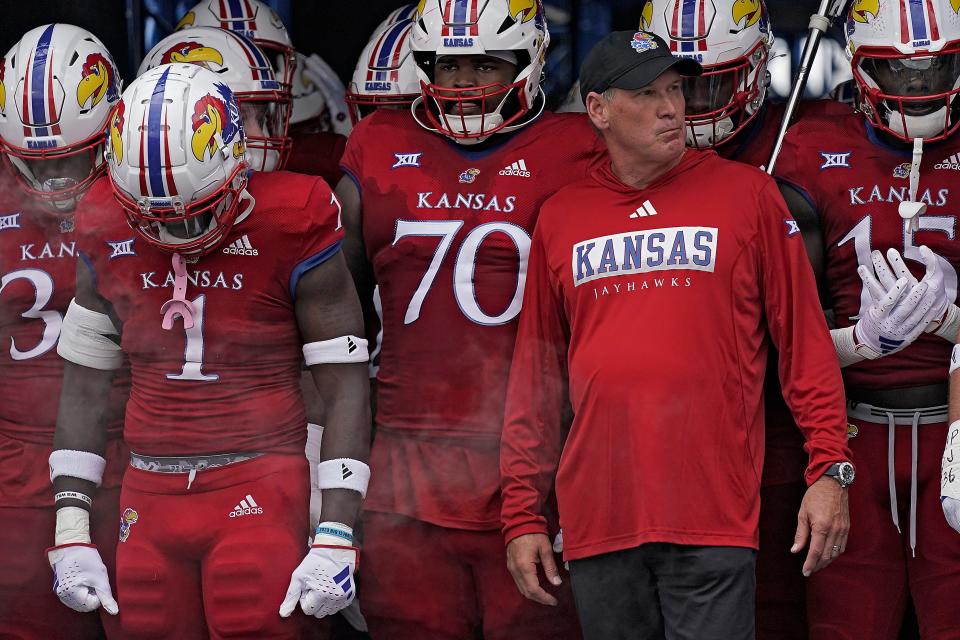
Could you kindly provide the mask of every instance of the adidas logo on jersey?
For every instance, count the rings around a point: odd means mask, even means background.
[[[934,169],[945,169],[960,170],[960,154],[954,154],[935,165],[934,164]]]
[[[525,160],[521,159],[501,169],[498,175],[505,176],[509,176],[530,177],[530,173],[526,167]]]
[[[229,517],[232,518],[240,517],[250,515],[259,515],[263,514],[263,510],[255,501],[250,494],[247,494],[233,510],[229,513]]]
[[[630,215],[629,218],[634,219],[650,216],[658,215],[658,213],[649,200],[647,200]]]
[[[223,254],[233,255],[256,256],[258,255],[258,251],[254,248],[252,246],[246,234],[231,243],[223,249]]]

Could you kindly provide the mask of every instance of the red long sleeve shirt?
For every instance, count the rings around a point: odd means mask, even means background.
[[[755,168],[721,159],[714,153],[688,150],[680,164],[642,191],[622,184],[605,165],[586,179],[563,189],[545,203],[533,237],[523,308],[511,370],[501,453],[504,533],[508,541],[522,534],[547,532],[540,509],[555,479],[567,561],[632,547],[648,542],[756,547],[764,443],[762,390],[769,336],[780,352],[779,371],[784,395],[804,436],[810,459],[805,478],[812,483],[833,462],[848,459],[843,391],[837,360],[822,313],[801,237],[772,180]],[[564,442],[561,417],[568,398],[575,417]]]

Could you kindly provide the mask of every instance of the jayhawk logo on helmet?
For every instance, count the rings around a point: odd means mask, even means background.
[[[193,26],[195,22],[195,14],[193,11],[189,11],[181,19],[176,26],[175,31],[178,31]]]
[[[220,96],[206,95],[196,103],[192,120],[193,135],[191,145],[194,156],[200,161],[204,161],[208,153],[211,157],[219,149],[216,138],[218,134],[224,146],[239,138],[234,145],[233,154],[237,158],[243,151],[242,125],[239,112],[231,90],[225,84],[219,83],[216,86]]]
[[[5,77],[5,58],[0,57],[0,113],[5,112]]]
[[[109,102],[115,101],[119,96],[115,70],[111,61],[100,53],[93,53],[88,56],[81,69],[82,78],[77,88],[77,98],[79,105],[83,108],[92,98],[92,101],[87,109],[92,109],[100,103],[102,99],[106,96]]]
[[[509,16],[516,18],[520,15],[519,22],[526,23],[535,17],[539,9],[539,0],[509,0]]]
[[[648,0],[642,8],[640,20],[640,26],[641,30],[650,31],[653,20],[653,0]]]
[[[960,12],[960,0],[950,0],[951,6],[955,13],[956,13]]]
[[[855,0],[850,9],[850,17],[857,22],[866,24],[871,20],[866,16],[869,14],[876,18],[880,11],[879,0]],[[950,0],[956,5],[960,0]]]
[[[752,26],[758,22],[763,15],[763,5],[761,0],[736,0],[733,5],[732,9],[733,23],[739,25],[744,22],[742,26],[744,29]]]
[[[125,542],[129,537],[132,525],[138,521],[139,517],[138,512],[131,508],[126,508],[122,514],[120,523],[119,542]]]
[[[123,155],[122,137],[121,133],[123,129],[125,121],[125,104],[122,100],[117,105],[111,117],[109,130],[110,140],[110,146],[113,158],[117,165],[121,163]]]
[[[186,63],[197,64],[209,69],[211,63],[221,66],[223,65],[223,58],[221,52],[214,48],[205,46],[196,42],[189,41],[177,43],[165,52],[161,57],[160,64],[181,63]]]

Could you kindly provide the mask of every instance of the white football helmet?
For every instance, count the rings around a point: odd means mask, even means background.
[[[224,240],[236,220],[240,201],[245,195],[248,172],[244,156],[244,132],[239,104],[228,86],[214,72],[195,64],[174,63],[153,68],[136,79],[125,91],[111,118],[108,129],[106,154],[113,191],[134,230],[150,244],[163,250],[188,256],[208,253]]]
[[[332,127],[329,122],[330,115],[324,95],[320,88],[311,78],[306,67],[306,58],[302,53],[296,52],[297,64],[293,78],[292,95],[292,111],[290,121],[291,127],[296,126],[297,129],[322,130],[328,130]]]
[[[254,43],[239,33],[211,27],[199,27],[185,31],[176,32],[159,42],[148,54],[140,66],[138,75],[163,64],[178,63],[198,64],[216,73],[222,82],[229,86],[240,106],[245,123],[247,162],[252,169],[259,171],[270,171],[284,168],[293,143],[287,134],[290,120],[290,95],[280,89],[269,60]],[[255,119],[256,126],[250,124]]]
[[[50,23],[27,32],[0,61],[0,146],[21,188],[35,198],[47,203],[57,211],[72,211],[77,200],[105,170],[103,155],[103,135],[111,110],[120,98],[121,80],[111,56],[103,44],[90,32],[72,25]]]
[[[416,62],[422,95],[410,106],[417,122],[429,130],[439,132],[462,144],[475,144],[495,133],[513,131],[535,119],[542,112],[545,98],[540,83],[549,36],[541,0],[420,0],[410,35],[410,46]],[[490,52],[509,52],[516,56],[517,76],[509,85],[495,84],[463,88],[440,87],[433,80],[435,62],[441,56],[484,55]],[[463,115],[463,105],[474,104],[481,103],[480,114]],[[497,106],[488,113],[486,99],[500,97]]]
[[[855,0],[849,10],[846,26],[847,50],[858,91],[857,105],[873,126],[905,141],[919,138],[932,142],[947,137],[960,126],[957,110],[960,104],[956,99],[960,86],[960,0],[927,0],[923,3],[912,0]]]
[[[282,21],[275,11],[265,3],[258,0],[204,0],[195,6],[182,17],[177,26],[177,30],[203,26],[225,29],[239,33],[254,41],[270,58],[278,81],[283,85],[281,89],[289,91],[292,85],[296,62],[295,52],[289,35]]]
[[[412,20],[406,19],[386,26],[383,31],[375,33],[362,52],[353,75],[353,79],[346,94],[346,101],[349,106],[351,119],[354,124],[374,110],[382,106],[409,107],[420,94],[420,83],[415,62],[410,50],[409,34],[412,27]]]
[[[683,89],[686,101],[686,138],[688,147],[711,148],[730,140],[758,114],[765,98],[769,80],[767,65],[770,50],[774,39],[763,0],[647,0],[641,12],[640,26],[642,30],[651,31],[665,39],[674,56],[694,59],[703,65],[703,75],[683,78]]]

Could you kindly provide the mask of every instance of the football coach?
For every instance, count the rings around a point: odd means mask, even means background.
[[[533,237],[523,306],[512,365],[501,446],[502,508],[508,567],[523,595],[548,605],[554,598],[538,581],[537,563],[551,584],[560,584],[542,508],[555,488],[577,610],[586,640],[675,638],[733,640],[754,638],[755,563],[764,436],[762,389],[769,346],[777,347],[783,395],[805,437],[809,460],[794,552],[810,544],[803,569],[805,576],[825,567],[844,549],[849,528],[846,487],[852,480],[841,375],[800,233],[771,179],[758,169],[685,147],[683,79],[703,71],[697,62],[672,56],[665,41],[650,32],[612,32],[591,51],[581,68],[581,93],[590,119],[605,141],[610,157],[582,181],[566,186],[544,203]],[[573,410],[572,426],[564,424],[567,403]]]

